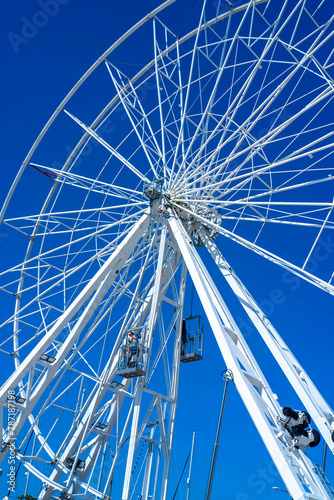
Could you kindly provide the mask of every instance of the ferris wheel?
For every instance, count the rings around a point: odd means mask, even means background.
[[[176,0],[168,0],[131,28],[104,53],[71,90],[44,127],[22,165],[1,211],[0,222],[27,241],[24,260],[1,273],[1,290],[15,296],[15,307],[2,322],[1,355],[13,361],[12,372],[0,391],[2,432],[1,461],[13,454],[30,483],[38,484],[38,500],[56,499],[167,498],[177,411],[180,363],[200,362],[204,356],[202,317],[185,314],[186,282],[192,282],[209,326],[237,390],[292,498],[314,500],[332,498],[305,452],[319,443],[320,435],[334,453],[334,412],[252,296],[224,254],[224,244],[241,247],[328,294],[334,295],[333,276],[324,259],[312,266],[321,245],[328,245],[334,228],[333,199],[333,126],[334,92],[333,7],[329,0],[252,0],[236,4],[203,2],[196,27],[180,38],[164,20],[165,11]],[[221,280],[226,283],[285,374],[304,407],[290,408],[274,394],[220,289]],[[48,181],[49,188],[38,213],[11,213],[17,190],[27,171]],[[137,46],[145,45],[145,59],[139,71],[117,62],[120,49],[137,58]],[[69,139],[75,144],[64,162],[55,161],[57,148],[67,146]]]

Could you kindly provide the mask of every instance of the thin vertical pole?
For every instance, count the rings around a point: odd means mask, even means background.
[[[325,442],[324,447],[323,455],[322,466],[322,470],[324,474],[325,472],[326,459],[327,453],[327,449],[328,447],[327,442]]]
[[[216,434],[215,442],[214,442],[212,455],[210,467],[209,476],[205,498],[205,500],[209,500],[210,499],[213,480],[218,449],[222,421],[225,405],[228,385],[231,378],[233,381],[233,375],[230,370],[226,370],[226,371],[222,373],[222,376],[225,381],[225,384],[222,399],[219,417]]]
[[[180,484],[186,467],[188,460],[189,460],[190,452],[189,452],[183,468],[182,471],[180,478],[178,483],[172,500],[175,500],[176,495]]]
[[[190,484],[192,468],[193,456],[194,448],[194,444],[195,440],[196,430],[193,431],[193,436],[192,443],[190,460],[189,471],[189,475],[187,479],[187,495],[186,500],[190,499],[189,498],[190,488]]]

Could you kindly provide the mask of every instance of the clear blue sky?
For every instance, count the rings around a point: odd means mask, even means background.
[[[35,14],[43,10],[37,0],[4,2],[0,8],[1,98],[1,177],[0,190],[1,204],[27,152],[47,120],[66,94],[92,63],[124,32],[142,17],[161,3],[157,0],[119,2],[104,0],[59,0],[57,12],[40,17]],[[235,253],[232,243],[225,243],[225,250],[229,260],[263,308],[330,404],[334,406],[333,387],[333,298],[306,283],[284,281],[283,271],[242,249]],[[284,499],[285,493],[272,491],[272,486],[282,486],[280,478],[276,475],[269,456],[241,402],[235,388],[231,386],[228,394],[212,500]],[[219,374],[226,368],[213,340],[205,343],[204,362],[181,366],[181,382],[176,440],[176,461],[180,472],[190,449],[193,429],[197,429],[193,477],[192,500],[203,498],[223,385]],[[244,330],[251,346],[259,357],[261,366],[283,405],[293,406],[298,404],[280,371],[256,334],[246,326]],[[179,0],[165,16],[179,34],[193,27],[192,19],[187,20],[196,3],[191,0]],[[0,250],[3,263],[10,259],[9,252],[14,252],[5,229],[0,228]],[[22,189],[22,206],[16,209],[26,210],[33,189],[39,190],[37,175],[27,187],[26,200]],[[178,473],[173,460],[171,489],[168,496],[171,500],[178,478]],[[320,463],[323,446],[323,442],[310,455],[313,460]],[[176,499],[185,498],[187,469]],[[328,475],[334,481],[334,459],[328,458]],[[0,311],[3,317],[6,312],[7,299],[3,297]],[[328,267],[333,269],[333,254],[328,255]],[[37,28],[29,24],[33,21],[38,24],[38,18],[42,27]],[[188,413],[189,404],[195,404],[195,411]],[[6,493],[4,485],[0,483],[0,495]],[[206,321],[206,333],[212,335]],[[195,306],[201,314],[200,307],[195,299]]]

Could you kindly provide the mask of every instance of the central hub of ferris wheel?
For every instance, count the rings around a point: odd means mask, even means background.
[[[222,217],[217,210],[202,207],[200,203],[200,199],[198,204],[194,203],[190,204],[179,200],[173,203],[172,198],[169,193],[164,193],[163,188],[163,179],[156,178],[151,182],[145,182],[143,188],[143,194],[150,199],[150,206],[157,202],[166,205],[170,205],[179,216],[191,239],[194,246],[199,247],[204,246],[204,243],[200,236],[200,232],[205,229],[212,240],[218,236],[219,232],[213,225],[218,226],[222,226]]]
[[[216,211],[211,209],[205,209],[194,206],[189,207],[193,215],[181,208],[176,210],[180,215],[180,217],[188,233],[191,238],[193,245],[197,247],[201,247],[205,245],[200,235],[201,231],[204,229],[213,241],[218,235],[220,232],[211,225],[221,226],[222,222],[222,218],[220,214]],[[202,220],[206,218],[207,224]],[[200,219],[196,217],[196,215],[200,216]]]

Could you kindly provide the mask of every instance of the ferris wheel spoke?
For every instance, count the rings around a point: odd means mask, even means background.
[[[295,101],[291,101],[291,97],[294,91],[297,87],[299,83],[303,76],[301,75],[285,104],[286,105],[275,109],[269,110],[268,114],[262,114],[257,117],[259,120],[260,116],[262,120],[267,119],[271,116],[275,117],[271,125],[269,131],[274,127],[276,122],[281,118],[282,112],[290,105]],[[248,136],[252,144],[256,141],[255,137],[251,133],[250,127],[245,128],[245,124],[239,127],[239,126],[234,120],[230,119],[230,124],[233,123],[236,128],[237,132],[241,131],[247,140]],[[278,77],[264,86],[266,75],[261,84],[261,87],[257,94],[253,108],[253,113],[255,110],[262,91],[268,86],[274,82]],[[257,150],[257,154],[263,154],[263,160],[268,161],[263,152],[264,151]],[[211,170],[216,155],[215,154],[210,162],[209,169]],[[282,76],[290,70],[286,69],[281,76]],[[268,64],[266,76],[269,71],[270,67]],[[294,135],[292,140],[295,140],[298,135]],[[256,96],[252,96],[248,98],[249,100]],[[303,75],[306,72],[306,68],[305,67]],[[241,144],[242,140],[237,143]],[[298,100],[301,98],[299,96]],[[306,128],[306,124],[304,128]],[[233,149],[236,150],[237,148]]]
[[[328,139],[333,136],[333,132],[330,132],[306,145],[282,159],[271,162],[268,166],[258,170],[249,174],[242,174],[236,175],[241,170],[240,166],[220,181],[211,185],[207,183],[206,188],[212,188],[220,186],[229,182],[232,180],[234,181],[247,176],[248,175],[258,175],[280,165],[282,165],[291,161],[300,159],[306,156],[311,156],[319,152],[324,151],[329,148],[333,148],[334,143],[327,143],[318,148],[310,149],[311,148],[319,143]],[[261,149],[266,145],[270,143],[272,138],[282,131],[282,125],[279,128],[269,133],[264,137],[266,141],[265,143],[262,138],[244,149],[235,153],[233,156],[229,156],[222,164],[217,167],[213,177],[213,171],[206,175],[206,177],[210,177],[217,178],[217,176],[228,163],[235,160],[246,153],[250,153],[248,157],[244,162],[248,161],[257,154],[257,146]],[[196,187],[192,189],[186,189],[185,192],[187,193],[196,191]],[[296,116],[296,115],[284,124],[285,127],[289,125],[290,120],[293,120]],[[203,176],[198,180],[204,180],[204,176]],[[333,93],[333,89],[328,92]]]
[[[256,64],[250,75],[245,82],[234,99],[229,105],[228,109],[219,124],[220,126],[230,113],[232,109],[231,119],[229,116],[229,122],[234,119],[235,113],[236,115],[238,109],[241,104],[244,97],[260,66],[261,66],[261,62],[270,48],[271,44],[275,43],[277,37],[284,26],[279,29],[277,33],[273,30],[262,54],[258,59]],[[238,34],[238,30],[231,43],[230,49],[226,57],[226,62],[228,59],[228,57],[232,49]],[[248,8],[246,10],[243,18],[239,25],[239,30],[247,15],[251,4],[248,4]],[[180,178],[178,182],[182,183],[182,178],[184,178],[187,174],[191,165],[190,165]],[[225,130],[220,141],[220,144],[224,142],[225,137],[227,128]],[[205,147],[212,137],[212,133],[203,145],[201,149]],[[294,12],[299,6],[303,0],[300,0],[296,6],[294,11],[290,15],[292,16]],[[279,19],[277,19],[275,24],[277,27]],[[195,156],[194,162],[196,159],[200,152]],[[281,14],[282,15],[284,9],[282,9]],[[222,69],[225,67],[223,65]]]
[[[4,220],[3,222],[8,224],[22,221],[31,223],[30,229],[31,226],[33,229],[38,221],[42,224],[43,219],[48,219],[56,224],[65,225],[62,219],[69,220],[68,225],[72,221],[77,220],[79,214],[102,214],[111,219],[115,210],[115,209],[119,209],[131,207],[136,207],[142,203],[147,205],[146,201],[141,202],[127,203],[123,204],[106,206],[98,206],[94,208],[81,209],[55,212],[46,212],[42,214],[34,214],[25,216],[9,218]],[[41,234],[37,233],[36,232],[36,238]],[[13,228],[16,229],[16,227],[12,225]],[[23,229],[20,226],[19,229]],[[76,216],[75,219],[72,217]]]
[[[147,127],[150,133],[150,138],[154,145],[154,149],[156,152],[159,158],[163,161],[163,154],[160,147],[157,139],[149,119],[149,115],[145,112],[144,108],[138,96],[137,97],[137,92],[131,81],[132,80],[129,80],[129,84],[132,92],[136,97],[142,115],[147,125]]]
[[[231,174],[221,180],[221,181],[206,185],[206,189],[215,189],[236,180],[251,178],[265,173],[279,166],[287,164],[293,161],[299,160],[307,156],[309,157],[329,149],[333,149],[334,143],[327,143],[315,149],[308,149],[327,139],[333,136],[333,132],[330,132],[325,136],[316,140],[294,152],[282,159],[269,164],[270,165],[249,172],[233,176]],[[246,152],[254,148],[251,146],[243,151],[238,153],[233,157],[233,161]],[[180,191],[187,195],[197,191],[196,187]],[[254,156],[257,152],[252,152],[250,156]],[[223,163],[226,165],[232,158]]]
[[[295,189],[299,189],[334,180],[332,176],[330,176],[323,178],[319,178],[319,179],[301,183],[297,184],[288,185],[288,186],[273,187],[269,190],[263,192],[239,199],[231,201],[238,203],[243,201],[248,202],[252,200],[257,200],[257,199],[265,196],[276,195],[283,192],[290,191]],[[217,200],[210,200],[211,203],[215,204],[219,204],[222,202]],[[296,175],[302,173],[302,170],[299,170]],[[231,191],[233,194],[233,187]],[[227,205],[229,202],[227,200]]]
[[[282,218],[274,219],[266,217],[249,217],[242,215],[236,216],[228,215],[223,217],[224,219],[234,221],[240,221],[255,222],[263,224],[266,223],[272,224],[271,223],[298,227],[321,228],[323,227],[323,223],[320,219],[318,223],[289,221],[282,220]],[[327,225],[323,228],[328,229],[334,229],[333,225]]]
[[[315,248],[316,244],[317,244],[322,233],[324,228],[326,228],[327,221],[328,221],[334,207],[334,206],[332,206],[327,215],[324,221],[322,226],[319,231],[317,237],[316,237],[308,255],[306,258],[302,267],[302,269],[306,269],[305,268]]]
[[[160,85],[160,77],[158,69],[158,64],[157,53],[158,49],[157,44],[156,21],[154,18],[153,23],[153,33],[154,53],[155,65],[154,63],[157,91],[159,106],[159,114],[161,134],[161,141],[162,157],[164,173],[164,177],[165,179],[167,174],[166,167],[166,156],[165,133],[164,118],[163,116],[162,101]]]
[[[43,238],[46,236],[68,234],[74,235],[86,231],[90,231],[90,236],[92,239],[92,231],[94,231],[93,236],[99,237],[97,236],[99,233],[96,232],[97,225],[94,219],[86,220],[88,221],[81,220],[80,223],[82,225],[88,222],[92,225],[86,225],[83,227],[78,227],[72,228],[63,222],[64,221],[60,222],[51,217],[50,220],[46,221],[49,227],[46,227],[36,235],[36,238]],[[11,224],[8,222],[4,221],[5,225],[29,237],[32,235],[28,230],[36,226],[31,225],[20,228]],[[98,226],[102,233],[105,233],[106,230],[110,230],[113,226],[109,222],[103,223],[99,220]],[[60,230],[61,225],[64,229]],[[73,243],[78,240],[73,240],[72,245]],[[113,218],[115,218],[115,214],[113,214]],[[43,228],[42,224],[39,226]],[[127,205],[123,207],[129,207]]]
[[[292,264],[283,259],[244,239],[232,233],[228,234],[228,233],[224,231],[219,231],[224,235],[248,248],[269,260],[277,264],[284,269],[300,277],[314,285],[333,295],[334,293],[334,287],[327,282],[310,273],[307,272],[302,268]]]
[[[175,82],[176,76],[175,68],[181,64],[173,61],[166,66],[163,62],[163,60],[157,40],[156,27],[156,20],[154,20],[154,26],[155,54],[154,67],[155,85],[157,89],[158,106],[150,111],[150,115],[157,113],[160,124],[160,131],[163,167],[161,170],[166,180],[170,173],[170,168],[168,164],[167,156],[170,152],[166,149],[169,145],[173,155],[173,139],[178,137],[179,131],[178,119],[175,112],[175,104],[180,96],[180,102],[182,102],[182,83],[179,75],[179,80]],[[175,87],[174,92],[167,91],[167,85]],[[159,67],[159,61],[161,67]]]
[[[193,76],[195,62],[196,52],[197,47],[205,13],[206,0],[204,0],[199,23],[196,32],[194,43],[192,50],[191,63],[189,73],[188,81],[186,87],[186,93],[184,102],[184,106],[181,110],[181,118],[180,129],[176,146],[175,147],[173,163],[171,168],[170,179],[168,186],[170,189],[175,170],[178,154],[182,139],[184,136],[184,128],[186,123],[188,103],[190,94],[191,84]]]
[[[119,98],[135,132],[148,161],[150,165],[152,171],[155,177],[157,177],[157,173],[146,145],[147,138],[145,139],[146,132],[145,131],[144,126],[138,119],[136,124],[133,117],[130,112],[130,107],[128,101],[128,97],[122,87],[117,83],[115,78],[112,73],[109,64],[107,64],[107,68]],[[142,112],[142,110],[139,106],[140,111],[141,121],[144,121],[146,123],[147,117]],[[135,101],[139,103],[138,96],[135,95]],[[141,127],[141,133],[139,133],[138,128]],[[144,115],[146,120],[143,120]]]
[[[271,179],[272,185],[269,190],[260,191],[260,192],[251,196],[250,197],[249,192],[247,197],[240,198],[234,201],[250,200],[264,196],[272,196],[291,189],[297,189],[324,182],[333,180],[331,173],[325,178],[320,178],[315,181],[304,182],[296,185],[292,184],[287,186],[286,185],[302,174],[311,174],[319,172],[324,173],[327,169],[318,169],[313,168],[317,161],[314,164],[309,166],[309,167],[297,170],[293,170],[289,169],[289,173],[295,174],[281,185],[274,184],[275,177],[287,171],[267,170],[271,175]],[[229,195],[232,195],[226,201],[230,201],[237,191],[245,190],[247,185],[251,186],[251,181],[257,176],[256,172],[251,172],[249,181],[243,181],[236,185],[222,191],[216,187],[212,188],[207,196],[207,200],[211,200],[212,204],[223,204],[225,200],[221,198],[225,198]],[[326,156],[329,156],[333,153],[331,152]],[[256,177],[261,181],[261,177]]]
[[[94,179],[95,180],[67,171],[65,171],[32,163],[30,163],[31,166],[46,169],[46,171],[55,175],[57,182],[84,189],[94,192],[125,199],[138,201],[138,196],[141,197],[142,193],[133,189],[129,189],[125,187],[107,183]],[[131,195],[138,195],[132,197]]]
[[[272,91],[270,95],[259,105],[258,109],[253,111],[243,124],[224,141],[221,139],[219,145],[211,155],[203,162],[206,163],[216,155],[229,142],[236,137],[239,132],[250,123],[253,118],[260,119],[265,112],[290,81],[292,77],[302,66],[306,60],[310,60],[315,49],[313,44],[310,50],[305,55],[301,62],[296,65],[282,83],[279,84],[276,89]],[[283,130],[302,114],[304,113],[314,106],[320,103],[320,101],[328,97],[333,93],[333,89],[329,87],[306,106],[293,116],[282,124],[278,126],[243,151],[243,153],[250,149],[258,147],[261,149],[267,142],[272,140],[276,135],[282,133]],[[230,154],[229,161],[234,160],[242,154],[240,152],[232,157],[231,157],[233,153]],[[227,112],[220,121],[216,128],[222,125],[227,116]],[[248,133],[257,121],[254,120],[252,125],[248,128]],[[226,164],[222,164],[220,168],[216,169],[219,174],[222,167]],[[197,173],[198,167],[193,170],[194,175]],[[185,181],[179,180],[181,185],[185,184]],[[205,141],[209,143],[211,136]],[[238,168],[234,174],[237,173],[240,168]],[[235,146],[234,151],[236,151],[237,146]],[[236,111],[235,110],[233,116],[234,116]]]
[[[64,109],[65,113],[73,119],[77,123],[87,132],[102,145],[118,159],[121,163],[125,165],[137,176],[143,181],[148,182],[148,179],[135,167],[118,152],[102,139],[99,135],[70,113]]]
[[[322,214],[329,210],[330,213],[333,208],[333,203],[292,202],[272,202],[270,201],[261,203],[253,202],[230,202],[222,205],[217,200],[216,205],[221,211],[221,213],[225,220],[235,220],[257,222],[263,222],[289,224],[294,226],[323,227],[327,229],[333,229],[333,224],[330,220],[328,223],[329,215],[326,216],[326,223],[324,227]],[[195,199],[183,199],[183,201],[191,204],[196,203],[205,210],[207,210],[215,206],[214,202],[202,200],[199,202]],[[292,211],[283,210],[284,207],[302,207],[306,207],[304,211]],[[255,211],[251,218],[250,212],[245,213],[246,206]],[[272,208],[276,206],[282,206],[282,209],[276,208]],[[265,210],[264,214],[259,210]]]
[[[238,39],[238,35],[244,23],[250,9],[250,5],[249,3],[230,44],[229,48],[225,56],[225,51],[222,52],[219,69],[216,77],[214,86],[210,94],[205,110],[201,114],[201,118],[199,123],[192,138],[191,139],[190,144],[180,167],[180,172],[184,166],[193,145],[198,136],[204,122],[207,118],[213,107],[218,85],[221,79],[228,61],[237,39]],[[189,170],[193,165],[199,158],[203,150],[212,136],[212,133],[207,140],[204,140],[198,152],[195,156],[190,164],[187,168],[183,169],[183,173],[178,177],[176,177],[174,182],[178,181],[180,183],[185,176],[189,173]],[[195,47],[194,50],[195,53]]]
[[[265,201],[263,202],[259,201],[255,201],[251,202],[245,201],[237,202],[239,201],[227,201],[225,206],[231,206],[235,205],[252,206],[257,207],[270,205],[277,206],[292,206],[290,207],[296,206],[319,207],[333,207],[333,203],[323,202],[307,202],[309,201],[301,202],[287,202],[281,201],[274,202],[276,201]]]
[[[308,272],[304,269],[285,260],[249,241],[225,229],[198,214],[195,213],[183,206],[183,210],[191,215],[199,221],[213,228],[214,230],[223,235],[260,255],[268,260],[277,264],[284,269],[291,272],[331,294],[334,295],[334,287],[327,282]]]
[[[262,223],[262,224],[269,223],[289,224],[289,225],[297,227],[316,227],[329,229],[333,229],[333,223],[330,222],[324,226],[323,223],[323,215],[327,212],[323,209],[315,209],[303,212],[293,213],[280,210],[280,211],[271,209],[267,208],[264,213],[254,207],[251,207],[254,212],[253,214],[246,212],[245,207],[241,209],[228,212],[228,215],[224,216],[227,220],[248,221]],[[235,229],[231,232],[235,233]]]
[[[228,207],[224,207],[224,212],[220,212],[224,220],[254,222],[262,224],[273,223],[298,227],[311,227],[323,229],[334,229],[333,222],[328,221],[330,215],[333,208],[333,203],[327,205],[322,208],[317,208],[317,205],[310,206],[309,209],[302,212],[293,211],[285,211],[277,209],[271,207],[270,204],[258,207],[254,204],[240,203],[240,208],[233,207],[233,203]],[[212,202],[207,203],[203,202],[198,203],[196,199],[188,199],[183,201],[191,204],[197,202],[199,206],[203,208],[204,213],[212,208]],[[253,215],[246,211],[247,206],[254,210]],[[324,216],[328,208],[329,212],[324,222]],[[232,232],[235,233],[235,228]]]
[[[132,214],[128,216],[123,218],[121,222],[120,221],[116,221],[112,223],[101,229],[97,229],[94,233],[90,234],[56,247],[50,250],[43,252],[39,253],[38,258],[40,260],[55,253],[67,248],[71,246],[75,243],[77,244],[87,240],[93,236],[96,236],[106,231],[106,229],[110,229],[117,228],[121,225],[129,225],[139,219],[140,215],[142,215],[147,209],[146,207],[138,212],[134,215]],[[26,260],[20,264],[11,268],[10,272],[18,271],[29,264],[36,261],[36,257],[31,257]],[[106,248],[114,246],[114,241],[106,245]],[[3,271],[5,272],[0,273],[0,276],[6,275],[9,271]],[[122,235],[118,233],[117,239],[121,239]],[[125,228],[125,232],[131,230]]]

